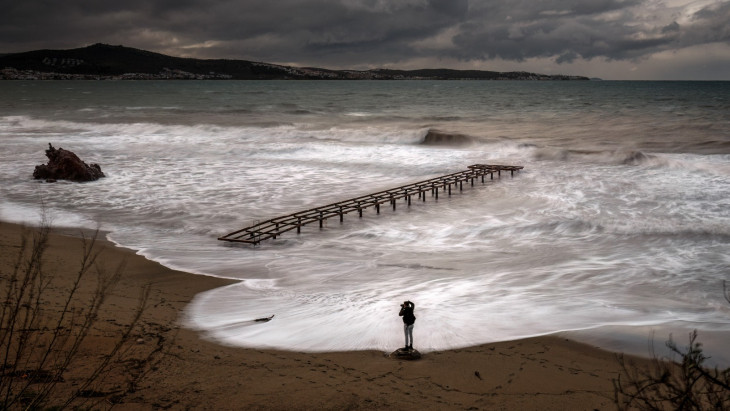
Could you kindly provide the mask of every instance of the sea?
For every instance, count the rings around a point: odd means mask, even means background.
[[[6,81],[0,82],[0,220],[37,225],[44,213],[56,227],[100,228],[112,242],[174,269],[241,281],[197,295],[184,313],[183,323],[224,345],[315,352],[370,350],[392,351],[405,343],[399,305],[407,299],[415,303],[414,347],[424,353],[550,334],[574,338],[617,351],[649,356],[652,345],[660,355],[667,339],[685,346],[693,329],[715,365],[730,365],[730,305],[723,288],[730,294],[730,82],[570,81]],[[271,218],[467,169],[472,164],[520,165],[524,170],[422,201],[347,216],[304,227],[255,246],[217,241],[219,236]],[[33,167],[46,162],[44,151],[50,144],[75,152],[83,161],[99,164],[107,177],[88,183],[34,181]]]

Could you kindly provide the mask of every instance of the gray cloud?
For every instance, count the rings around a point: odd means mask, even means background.
[[[719,42],[730,44],[730,2],[726,1],[701,9],[692,16],[692,25],[683,32],[681,38],[682,43],[690,46],[696,44]]]
[[[636,14],[637,8],[641,10],[638,2],[609,0],[587,4],[578,0],[557,0],[548,2],[535,2],[536,7],[530,10],[528,1],[523,4],[517,17],[506,7],[489,9],[481,21],[471,22],[454,40],[457,46],[453,51],[459,59],[483,59],[498,58],[519,61],[529,58],[554,58],[559,62],[570,62],[578,58],[590,59],[600,57],[612,60],[635,59],[667,49],[682,35],[680,26],[675,22],[671,25],[660,22],[653,26],[644,24]],[[666,30],[668,26],[675,30]]]
[[[413,61],[490,62],[498,59],[518,63],[531,59],[543,59],[564,65],[596,59],[608,61],[639,61],[657,53],[718,43],[730,45],[730,1],[705,1],[705,5],[668,6],[656,0],[389,0],[237,0],[128,0],[121,2],[90,0],[68,0],[61,2],[46,0],[0,0],[0,53],[41,48],[70,48],[98,42],[120,44],[172,54],[206,58],[234,58],[336,67],[395,66]]]

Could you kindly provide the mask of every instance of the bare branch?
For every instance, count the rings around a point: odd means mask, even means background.
[[[635,364],[628,364],[620,357],[621,374],[614,381],[614,402],[619,409],[661,410],[666,409],[730,409],[730,368],[724,371],[706,369],[703,364],[707,358],[702,351],[701,344],[697,340],[697,330],[689,334],[689,344],[686,349],[681,349],[671,338],[665,343],[671,352],[679,356],[681,361],[678,363],[653,356],[649,366],[641,367]]]
[[[84,379],[75,378],[73,386],[79,387],[69,394],[60,394],[55,390],[59,384],[65,384],[64,393],[69,393],[70,385],[64,382],[64,374],[78,356],[81,347],[99,317],[107,297],[120,278],[125,267],[125,261],[109,272],[99,262],[102,249],[98,244],[98,230],[89,239],[82,234],[81,257],[78,267],[58,303],[48,306],[51,277],[44,266],[44,256],[49,244],[50,225],[44,215],[40,226],[32,236],[24,229],[17,247],[17,252],[9,272],[4,272],[5,267],[0,266],[0,305],[0,409],[26,408],[31,409],[46,408],[49,399],[61,405],[61,409],[67,406],[77,407],[86,400],[79,398],[87,388],[104,380],[115,364],[119,364],[123,355],[131,346],[130,342],[146,308],[150,293],[149,286],[142,289],[139,303],[129,323],[122,325],[111,350],[89,364],[89,358],[83,357],[84,364],[92,366]],[[160,342],[142,361],[148,361],[161,350]],[[129,391],[116,389],[114,395],[124,395]],[[95,270],[96,276],[89,276],[89,270]],[[54,293],[59,290],[54,281]],[[135,349],[135,355],[144,354]]]

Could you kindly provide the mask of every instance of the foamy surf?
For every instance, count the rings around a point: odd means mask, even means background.
[[[102,227],[111,240],[172,268],[242,280],[237,284],[200,294],[187,311],[188,324],[227,344],[313,351],[392,348],[402,343],[397,304],[408,298],[416,303],[415,343],[423,352],[568,330],[661,326],[672,323],[714,334],[727,328],[730,308],[721,295],[722,280],[728,280],[730,233],[730,156],[727,152],[728,102],[720,98],[709,106],[687,87],[674,103],[656,111],[650,102],[656,95],[623,83],[594,84],[476,83],[471,88],[457,88],[451,83],[408,82],[384,83],[275,82],[103,83],[69,82],[61,89],[54,83],[0,83],[0,142],[1,219],[35,223],[41,199],[57,225]],[[457,171],[473,163],[524,164],[524,171],[458,193],[356,218],[326,222],[325,228],[306,227],[300,235],[289,233],[255,248],[224,245],[214,239],[223,234],[261,220]],[[30,180],[33,165],[41,163],[48,141],[101,165],[108,178],[88,184],[45,184]],[[266,324],[248,321],[275,314]],[[624,111],[627,102],[644,109]]]

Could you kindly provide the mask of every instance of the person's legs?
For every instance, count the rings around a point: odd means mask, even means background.
[[[405,348],[407,348],[409,344],[409,326],[406,324],[404,324],[405,343]]]
[[[413,344],[413,331],[414,325],[412,324],[410,325],[405,325],[406,343],[406,347],[408,348],[412,348]]]

